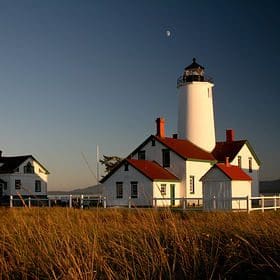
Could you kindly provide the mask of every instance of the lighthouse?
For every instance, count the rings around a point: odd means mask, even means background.
[[[193,62],[185,68],[182,76],[178,78],[177,83],[179,98],[178,121],[178,138],[182,139],[186,139],[206,151],[211,152],[214,148],[216,143],[215,136],[214,114],[213,107],[212,89],[214,85],[211,79],[206,77],[204,74],[204,67],[198,64],[195,58],[193,58]]]

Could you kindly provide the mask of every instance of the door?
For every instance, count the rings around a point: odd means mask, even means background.
[[[171,206],[175,206],[175,184],[170,184],[170,192]]]

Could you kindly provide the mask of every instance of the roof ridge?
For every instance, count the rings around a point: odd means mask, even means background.
[[[216,143],[228,143],[241,142],[245,142],[249,141],[246,139],[242,139],[240,140],[226,141],[227,140],[223,141],[216,141]]]

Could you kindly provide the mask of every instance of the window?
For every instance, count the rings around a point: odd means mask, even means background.
[[[36,180],[35,183],[35,192],[41,192],[41,181],[40,180]]]
[[[155,146],[155,139],[153,139],[151,140],[152,146]]]
[[[126,163],[125,161],[124,167],[124,171],[128,171],[129,170],[128,165],[127,161]]]
[[[131,182],[131,198],[137,198],[138,196],[138,182]]]
[[[241,168],[242,168],[242,160],[241,156],[238,156],[238,167]]]
[[[170,167],[170,150],[168,149],[163,149],[162,152],[162,157],[163,167]]]
[[[116,182],[116,197],[119,198],[123,198],[123,182]]]
[[[161,195],[166,195],[166,184],[162,184],[161,183],[160,188]]]
[[[15,180],[15,189],[21,189],[21,180]]]
[[[25,167],[24,165],[24,173],[34,173],[34,168],[29,161]]]
[[[190,182],[189,180],[190,186],[190,194],[194,194],[195,192],[195,177],[194,176],[190,176]]]
[[[248,160],[249,160],[249,172],[252,173],[252,159],[250,156]]]
[[[139,151],[138,154],[138,160],[145,160],[145,151],[143,150],[144,151]]]

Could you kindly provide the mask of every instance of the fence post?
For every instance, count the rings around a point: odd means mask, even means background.
[[[157,198],[154,198],[154,207],[157,208]]]
[[[81,198],[81,205],[80,206],[82,210],[83,208],[83,203],[84,195],[82,194],[80,198]]]
[[[276,193],[274,196],[274,209],[276,212],[277,208],[277,202]]]
[[[106,208],[107,207],[106,202],[106,197],[104,197],[103,200],[103,207]]]
[[[70,194],[69,197],[69,208],[72,208],[72,194]]]
[[[187,209],[186,208],[186,198],[183,198],[183,210]]]
[[[28,206],[30,209],[31,205],[31,197],[28,197]]]
[[[52,199],[48,198],[48,207],[51,207],[51,200]]]
[[[129,195],[128,200],[128,208],[131,208],[131,197]]]
[[[261,209],[262,207],[262,212],[264,212],[264,196],[262,195],[261,202],[262,206]]]
[[[14,196],[10,195],[10,208],[14,207],[13,206],[13,197]]]
[[[247,199],[247,211],[249,214],[251,209],[250,208],[250,198],[248,194]]]
[[[216,196],[213,196],[213,209],[216,210]]]

